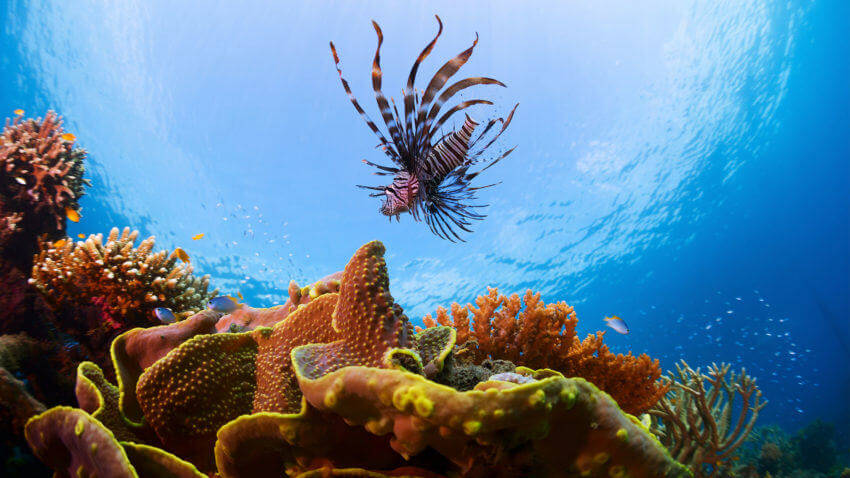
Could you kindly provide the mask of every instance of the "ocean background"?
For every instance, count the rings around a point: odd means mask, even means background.
[[[565,300],[577,309],[582,335],[604,328],[603,316],[620,315],[631,327],[630,335],[605,334],[613,351],[651,354],[668,370],[682,357],[694,366],[726,361],[753,373],[769,402],[758,423],[777,423],[791,430],[819,417],[837,423],[839,430],[850,427],[850,102],[850,1],[751,0],[510,2],[358,2],[68,1],[0,0],[0,114],[10,116],[17,107],[34,117],[54,108],[90,155],[87,176],[94,183],[82,200],[82,221],[69,227],[71,237],[127,226],[157,237],[158,248],[184,247],[197,269],[224,293],[241,292],[252,307],[283,303],[290,278],[304,284],[341,269],[356,248],[374,238],[386,243],[392,294],[416,322],[440,305],[470,301],[493,285],[506,293],[539,290],[547,302]],[[480,87],[476,93],[496,101],[496,108],[471,110],[477,119],[506,114],[516,101],[521,104],[501,146],[519,148],[479,179],[502,184],[481,193],[489,217],[460,245],[441,240],[407,216],[392,224],[377,212],[379,203],[354,185],[381,183],[360,160],[383,161],[374,140],[343,92],[327,45],[334,41],[355,94],[373,117],[377,118],[369,74],[377,40],[369,20],[378,20],[386,36],[382,56],[385,92],[398,98],[414,58],[436,32],[435,13],[441,16],[446,30],[418,75],[420,89],[442,63],[470,45],[477,31],[481,42],[456,78],[491,75],[509,88]]]

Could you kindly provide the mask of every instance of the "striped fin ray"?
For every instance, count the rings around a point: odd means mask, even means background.
[[[426,113],[431,101],[437,93],[445,84],[468,60],[478,42],[478,34],[476,33],[475,40],[471,46],[444,64],[432,78],[423,94],[417,114],[416,125],[416,142],[419,149],[416,153],[420,153],[426,148],[430,146],[421,139],[428,133],[424,129],[424,122],[426,117]]]
[[[452,108],[443,115],[439,119],[432,129],[430,129],[428,134],[423,138],[426,143],[430,142],[434,133],[439,130],[452,115],[457,112],[472,106],[480,104],[493,105],[493,102],[487,100],[475,99],[473,100],[468,100],[460,103]]]
[[[356,98],[353,94],[347,81],[343,76],[339,63],[340,63],[339,57],[332,41],[330,46],[337,71],[344,89],[355,108],[373,132],[377,135],[386,154],[397,164],[401,164],[400,156],[391,143],[386,139],[377,126],[370,118],[363,108],[360,105]]]
[[[414,110],[418,101],[418,95],[416,94],[414,85],[417,72],[421,63],[431,52],[443,30],[443,25],[439,16],[435,15],[437,21],[439,26],[438,32],[431,42],[424,48],[415,61],[411,69],[406,85],[404,97],[405,123],[405,132],[407,137],[408,145],[413,145],[413,118]]]
[[[461,90],[477,85],[498,85],[504,87],[507,86],[495,79],[483,77],[472,77],[458,81],[446,89],[437,99],[434,103],[427,117],[425,125],[426,130],[430,130],[430,125],[436,117],[441,107],[453,96]],[[438,125],[434,130],[439,129]]]
[[[470,155],[470,160],[474,162],[479,157],[494,143],[507,128],[510,124],[512,120],[514,114],[519,104],[517,103],[506,118],[503,121],[501,117],[495,121],[501,121],[502,125],[498,133],[483,147],[475,153]],[[476,142],[481,139],[480,136],[476,141]]]
[[[399,131],[397,122],[391,110],[388,102],[381,90],[382,76],[382,72],[380,66],[380,51],[383,41],[383,34],[378,24],[374,21],[371,21],[378,37],[378,43],[373,61],[372,76],[372,83],[378,105],[382,116],[392,138],[401,156],[402,162],[407,155],[407,150],[406,143]]]

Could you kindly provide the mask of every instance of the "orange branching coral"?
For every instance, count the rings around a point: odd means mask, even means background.
[[[623,410],[636,415],[649,409],[663,396],[667,389],[659,380],[662,373],[658,360],[653,360],[645,354],[636,357],[630,354],[613,354],[603,342],[604,331],[580,340],[575,331],[578,320],[572,307],[563,302],[547,305],[540,300],[540,295],[529,290],[521,300],[518,294],[507,296],[499,294],[497,289],[488,287],[488,294],[476,298],[477,307],[470,304],[464,307],[456,303],[451,305],[451,318],[445,308],[438,308],[435,319],[429,314],[423,318],[426,327],[445,325],[457,328],[457,340],[459,344],[472,340],[472,347],[479,361],[487,358],[508,360],[531,368],[548,368],[556,370],[569,377],[576,376],[585,378],[612,396]]]
[[[44,244],[33,268],[31,281],[46,297],[49,303],[59,310],[78,310],[83,307],[95,306],[101,308],[109,325],[115,328],[139,325],[159,325],[153,311],[157,307],[166,307],[185,317],[205,307],[206,302],[217,292],[208,293],[209,276],[199,277],[192,276],[192,265],[178,260],[175,253],[170,254],[166,251],[151,253],[156,241],[151,236],[135,247],[138,232],[126,228],[121,232],[113,227],[104,244],[102,234],[92,235],[85,240],[76,242],[65,240]]]

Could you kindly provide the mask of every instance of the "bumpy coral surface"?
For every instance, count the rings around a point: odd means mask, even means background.
[[[452,327],[435,327],[413,335],[409,322],[390,294],[382,243],[373,242],[360,247],[344,270],[338,292],[324,291],[273,325],[239,333],[215,333],[220,314],[207,311],[172,325],[128,331],[115,340],[111,351],[120,384],[112,386],[93,363],[79,366],[77,394],[82,410],[52,409],[28,421],[27,438],[38,456],[59,472],[106,473],[114,466],[113,476],[144,476],[143,467],[174,470],[170,476],[196,476],[197,470],[226,477],[335,476],[579,476],[617,477],[688,476],[650,433],[631,416],[623,413],[611,398],[583,379],[567,379],[555,371],[509,366],[508,374],[476,383],[472,390],[460,391],[429,379],[449,372],[454,362],[458,334]],[[90,456],[93,443],[109,460],[93,461]]]
[[[36,236],[45,233],[56,238],[64,232],[66,211],[78,209],[78,199],[83,195],[83,161],[86,155],[85,151],[74,147],[74,141],[63,138],[62,120],[54,112],[48,112],[45,118],[8,121],[0,138],[0,215],[4,218],[2,224],[4,231],[14,231],[16,236],[27,236],[7,245],[28,246],[17,251],[27,261],[34,251]]]
[[[475,305],[460,306],[457,302],[451,305],[451,318],[445,308],[438,308],[435,318],[428,314],[424,319],[425,326],[447,325],[456,328],[459,345],[472,340],[468,348],[478,361],[488,358],[508,360],[516,364],[534,368],[551,368],[569,377],[583,377],[611,395],[623,410],[636,415],[649,409],[665,394],[667,388],[659,382],[662,372],[658,361],[643,354],[637,357],[630,354],[613,354],[603,342],[603,331],[580,340],[575,331],[578,320],[572,307],[563,302],[547,305],[540,300],[540,295],[527,291],[521,302],[518,294],[507,296],[499,294],[497,289],[488,287],[488,295],[478,296]]]
[[[216,292],[208,293],[209,276],[199,278],[192,275],[193,265],[179,261],[176,254],[165,251],[153,252],[155,237],[149,237],[135,247],[138,232],[125,228],[122,232],[113,227],[104,243],[102,234],[91,235],[84,241],[65,240],[44,244],[33,268],[31,280],[57,310],[71,310],[78,311],[82,308],[95,308],[102,312],[98,318],[104,326],[116,329],[132,326],[151,326],[159,323],[153,312],[156,307],[166,307],[184,316],[204,308],[207,302]]]

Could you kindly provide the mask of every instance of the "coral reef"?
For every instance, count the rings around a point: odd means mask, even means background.
[[[799,430],[791,437],[790,444],[793,450],[794,461],[799,468],[818,472],[827,473],[834,471],[833,467],[837,465],[838,449],[836,442],[836,432],[834,424],[820,420],[815,420]]]
[[[39,238],[55,239],[64,235],[67,214],[76,214],[86,181],[83,177],[86,151],[74,147],[74,138],[63,131],[61,118],[49,111],[43,119],[24,119],[20,116],[7,122],[0,138],[0,334],[11,334],[0,336],[0,365],[4,370],[4,391],[18,390],[20,396],[0,399],[0,415],[19,418],[9,423],[13,425],[35,409],[27,397],[50,405],[70,400],[73,381],[61,372],[73,370],[72,355],[63,350],[49,323],[43,319],[51,313],[41,296],[28,282]],[[18,440],[22,435],[20,427],[15,426],[0,446],[0,462],[4,472],[38,474],[44,471],[38,464],[21,453]],[[20,332],[26,332],[40,341],[33,340]]]
[[[208,293],[209,276],[198,278],[192,275],[193,265],[178,260],[177,254],[164,251],[153,253],[155,238],[150,236],[135,247],[138,231],[113,228],[104,242],[102,234],[91,235],[84,241],[77,242],[66,240],[43,244],[33,268],[31,281],[47,298],[49,304],[59,310],[78,310],[83,307],[93,306],[100,309],[101,315],[98,319],[110,328],[159,325],[152,309],[158,307],[168,307],[184,318],[206,307],[206,302],[218,292]]]
[[[36,239],[43,234],[55,239],[64,235],[66,211],[79,209],[78,200],[82,195],[85,182],[83,178],[85,151],[74,147],[74,141],[64,134],[61,118],[53,112],[48,112],[43,119],[24,119],[17,117],[11,122],[7,121],[0,139],[0,219],[0,250],[6,251],[2,260],[12,263],[21,270],[27,270],[36,250]]]
[[[725,476],[731,467],[733,454],[751,432],[760,411],[766,404],[754,379],[743,370],[738,374],[730,371],[730,364],[711,365],[705,375],[699,369],[693,370],[684,360],[665,379],[673,387],[649,413],[653,419],[652,429],[677,460],[691,467],[696,477],[709,476]],[[737,419],[733,420],[733,412],[737,412]],[[736,397],[740,397],[740,403],[736,405]]]
[[[289,299],[282,305],[267,309],[256,309],[244,306],[219,320],[215,329],[220,332],[238,332],[252,330],[258,327],[271,327],[276,323],[284,319],[300,305],[305,305],[314,299],[324,294],[338,292],[342,275],[342,271],[321,278],[314,283],[300,288],[296,282],[291,281],[288,288]]]
[[[755,427],[736,453],[739,459],[732,469],[733,475],[751,478],[763,478],[769,476],[773,478],[821,478],[843,476],[850,476],[850,468],[846,468],[850,460],[850,450],[840,448],[838,444],[843,443],[846,435],[840,437],[834,424],[820,420],[816,420],[807,424],[791,435],[777,425]]]
[[[505,364],[511,373],[475,383],[472,390],[460,391],[427,378],[445,373],[452,363],[460,363],[457,331],[450,327],[432,327],[413,335],[413,328],[390,294],[382,244],[376,241],[359,248],[345,268],[337,292],[324,291],[268,327],[257,327],[250,331],[217,333],[215,323],[222,315],[208,310],[175,324],[128,331],[116,339],[111,350],[119,386],[112,386],[94,363],[79,365],[77,394],[81,409],[54,408],[29,420],[25,435],[37,456],[61,474],[132,476],[152,467],[171,470],[171,476],[202,476],[198,472],[223,476],[515,476],[519,475],[625,477],[688,476],[688,471],[674,460],[648,430],[590,382],[546,369],[538,370]]]
[[[209,277],[194,277],[191,264],[179,261],[175,254],[166,251],[152,252],[155,242],[153,237],[144,240],[136,247],[137,231],[113,228],[104,242],[101,234],[91,235],[84,241],[73,242],[67,239],[43,243],[32,270],[30,281],[42,294],[53,311],[51,321],[56,330],[73,340],[75,347],[81,349],[80,356],[105,367],[107,362],[105,354],[111,341],[120,333],[134,327],[154,326],[160,323],[153,312],[156,307],[166,307],[175,311],[179,317],[185,317],[204,308],[206,303],[218,291],[208,292]]]
[[[435,318],[428,314],[423,321],[428,328],[438,325],[450,326],[457,329],[459,344],[470,342],[469,351],[475,362],[486,358],[505,360],[532,368],[551,368],[569,377],[583,377],[613,397],[623,410],[636,415],[649,410],[668,390],[659,380],[662,374],[659,362],[642,353],[639,357],[612,353],[603,342],[604,331],[580,340],[575,331],[578,320],[572,307],[563,302],[547,305],[540,300],[540,295],[527,291],[522,299],[516,294],[506,296],[499,294],[497,289],[488,287],[488,294],[477,297],[475,305],[469,304],[464,307],[456,303],[451,305],[451,319],[445,308],[438,308]]]

